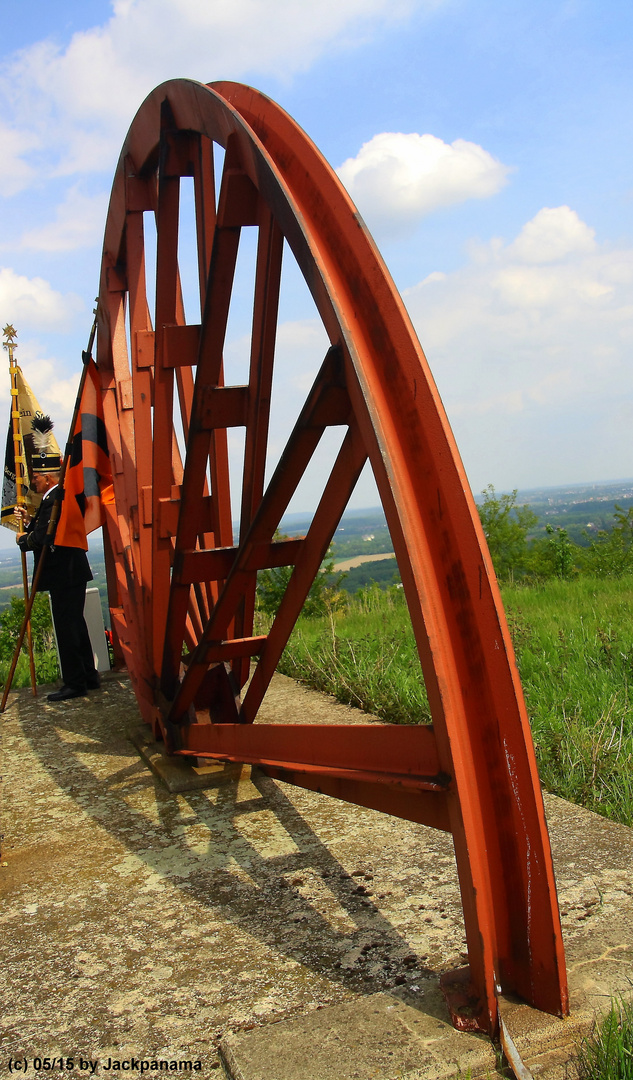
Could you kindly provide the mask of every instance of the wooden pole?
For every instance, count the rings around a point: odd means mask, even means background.
[[[15,332],[12,326],[8,325],[4,329],[4,335],[6,339],[3,343],[3,347],[8,350],[11,385],[11,413],[14,453],[16,488],[16,507],[23,507],[26,501],[24,489],[28,484],[26,473],[26,464],[23,439],[20,424],[20,415],[18,395],[17,373],[18,369],[14,357],[14,351],[18,344],[14,340]],[[35,668],[31,622],[29,618],[26,627],[31,685],[33,696],[37,696],[37,684]],[[28,605],[29,597],[28,576],[26,552],[21,551],[21,560],[25,610]]]
[[[59,517],[66,473],[72,450],[72,440],[81,406],[81,402],[96,332],[98,307],[94,311],[95,317],[89,339],[87,350],[82,352],[83,367],[75,403],[57,489],[45,541],[34,576],[31,591],[26,606],[25,615],[14,653],[10,670],[6,681],[0,708],[0,713],[4,712],[31,612],[48,548],[52,542]]]

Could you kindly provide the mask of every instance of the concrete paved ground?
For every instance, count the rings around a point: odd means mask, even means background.
[[[0,1072],[8,1074],[9,1060],[26,1060],[31,1076],[46,1056],[74,1060],[66,1074],[121,1075],[117,1062],[140,1074],[142,1062],[167,1061],[175,1072],[181,1062],[201,1063],[195,1075],[220,1077],[224,1069],[236,1080],[388,1080],[494,1074],[495,1057],[486,1039],[453,1032],[437,988],[438,974],[464,963],[465,940],[450,837],[277,782],[238,766],[216,768],[201,780],[176,778],[169,792],[128,739],[138,727],[138,713],[126,676],[110,674],[101,692],[57,706],[20,690],[1,719],[3,848],[0,974],[3,1022],[0,1038]],[[613,992],[630,991],[633,974],[633,832],[549,796],[547,806],[555,855],[573,1001],[572,1020],[557,1021],[507,1003],[507,1023],[524,1058],[541,1077],[561,1076],[570,1041]],[[368,719],[277,676],[262,717],[270,721]]]

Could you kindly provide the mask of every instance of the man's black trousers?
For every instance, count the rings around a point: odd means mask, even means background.
[[[83,613],[86,593],[86,584],[50,590],[51,604],[64,685],[84,692],[88,682],[93,682],[98,678],[95,668],[93,651]]]

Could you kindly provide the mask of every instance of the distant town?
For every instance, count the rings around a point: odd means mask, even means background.
[[[613,523],[613,513],[617,505],[626,511],[633,503],[633,479],[601,484],[588,484],[538,488],[517,492],[518,505],[528,504],[540,520],[530,535],[535,538],[545,533],[546,526],[564,527],[573,542],[582,546],[588,545],[600,530],[609,530]],[[346,572],[341,586],[352,593],[372,580],[383,586],[399,580],[391,539],[382,507],[347,511],[333,537],[332,560],[336,569]],[[20,552],[16,549],[0,550],[0,612],[9,605],[12,597],[22,595]],[[94,586],[99,589],[105,618],[108,623],[106,576],[102,545],[96,537],[91,542],[89,557],[94,576]],[[282,520],[280,531],[289,536],[303,535],[307,530],[312,516],[308,514],[291,514]],[[477,495],[476,502],[482,502],[482,495]]]

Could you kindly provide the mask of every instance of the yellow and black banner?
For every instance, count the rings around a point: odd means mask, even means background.
[[[7,439],[2,494],[2,503],[0,524],[16,532],[24,531],[24,522],[13,514],[17,503],[17,488],[16,473],[21,479],[22,503],[31,517],[42,499],[30,487],[33,447],[32,420],[43,415],[38,403],[20,368],[16,367],[17,400],[12,394],[11,409],[16,399],[16,410],[19,414],[19,422],[21,454],[16,462],[12,419],[10,414]],[[59,449],[52,434],[50,438],[51,450],[59,453]]]

